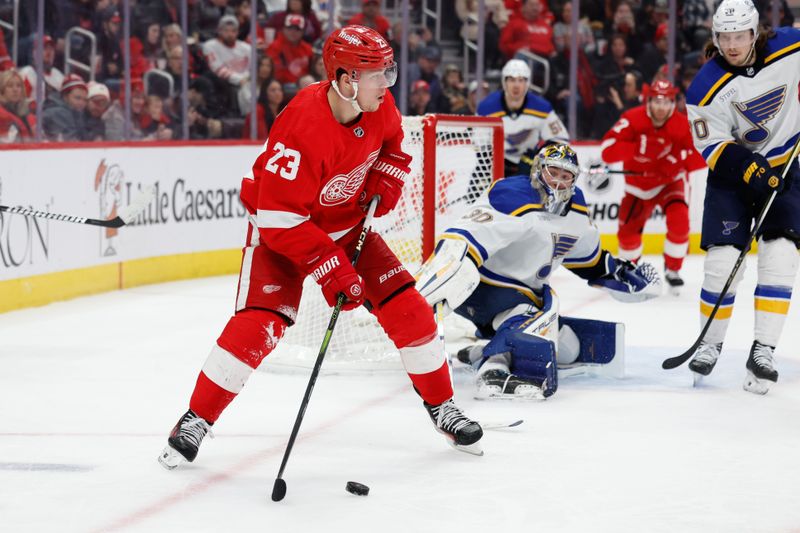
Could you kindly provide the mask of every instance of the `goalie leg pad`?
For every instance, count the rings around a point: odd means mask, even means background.
[[[532,325],[534,318],[528,314],[514,316],[506,320],[497,331],[493,339],[484,347],[483,354],[485,361],[498,354],[510,353],[510,371],[519,377],[531,380],[541,385],[545,397],[552,395],[557,389],[556,360],[556,353],[555,344],[553,340],[525,331]],[[553,313],[553,321],[557,323],[557,316]],[[555,323],[551,329],[556,330]]]
[[[568,329],[572,331],[579,341],[579,352],[573,364],[560,366],[559,371],[568,374],[567,369],[589,366],[593,367],[593,373],[605,376],[620,378],[624,377],[624,324],[618,323],[568,317],[561,317],[562,332]]]

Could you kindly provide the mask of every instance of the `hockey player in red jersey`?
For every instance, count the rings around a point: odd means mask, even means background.
[[[394,84],[397,72],[391,47],[377,31],[361,26],[348,26],[332,33],[324,43],[323,56],[328,80],[302,89],[276,119],[264,148],[242,184],[241,199],[248,212],[249,223],[240,274],[236,308],[202,368],[187,410],[174,428],[158,461],[170,469],[196,457],[200,442],[252,373],[273,349],[296,318],[304,278],[310,275],[320,286],[327,303],[333,307],[339,292],[346,296],[344,311],[365,304],[397,347],[405,368],[436,428],[458,449],[480,455],[481,425],[467,418],[453,402],[452,382],[431,309],[413,285],[415,281],[377,233],[369,232],[356,268],[350,262],[360,232],[366,204],[376,195],[380,196],[376,217],[391,212],[400,197],[411,158],[401,150],[401,117],[387,88]],[[399,272],[387,278],[386,272]]]
[[[620,204],[618,234],[620,258],[637,261],[642,254],[642,230],[656,205],[661,206],[666,216],[667,235],[664,247],[665,279],[675,294],[684,283],[679,274],[689,243],[688,177],[686,173],[705,167],[705,162],[694,148],[687,117],[675,109],[676,88],[666,80],[660,80],[649,86],[645,85],[643,92],[644,104],[626,111],[604,137],[601,144],[602,158],[605,163],[623,162],[623,169],[634,173],[626,175],[625,194]]]

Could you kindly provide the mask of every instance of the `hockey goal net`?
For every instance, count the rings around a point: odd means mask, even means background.
[[[427,115],[422,117],[403,117],[404,151],[413,156],[410,175],[405,184],[403,196],[392,213],[375,220],[373,229],[379,233],[411,273],[415,273],[424,260],[433,250],[436,234],[442,231],[495,180],[503,176],[503,137],[502,122],[500,118]],[[402,368],[397,351],[373,316],[363,307],[340,315],[322,367],[327,372],[396,370]],[[263,368],[311,368],[315,361],[332,312],[315,282],[307,277],[295,326],[290,328]]]

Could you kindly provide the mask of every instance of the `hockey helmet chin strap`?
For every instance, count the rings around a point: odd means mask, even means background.
[[[343,99],[349,102],[353,108],[358,114],[363,113],[363,109],[361,108],[357,101],[358,89],[358,81],[352,81],[352,85],[354,88],[354,95],[351,97],[345,97],[339,89],[337,80],[331,80],[331,84],[338,96]]]

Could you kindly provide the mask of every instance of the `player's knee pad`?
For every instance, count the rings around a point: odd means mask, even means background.
[[[398,349],[422,344],[428,342],[436,332],[436,325],[431,308],[417,290],[412,287],[408,287],[388,300],[374,313],[386,333]]]
[[[252,368],[257,368],[261,362],[275,347],[284,334],[287,326],[286,319],[277,313],[268,310],[247,308],[235,314],[228,322],[217,342],[220,347],[234,356],[239,360]]]
[[[795,244],[786,238],[777,238],[772,240],[760,239],[758,251],[758,285],[765,286],[793,287],[800,260]]]
[[[703,289],[715,293],[720,293],[732,271],[740,252],[738,249],[730,245],[717,245],[709,249],[706,255],[704,266],[704,274]],[[743,277],[746,264],[744,261],[740,267],[728,291],[729,294],[734,294],[739,283]]]

